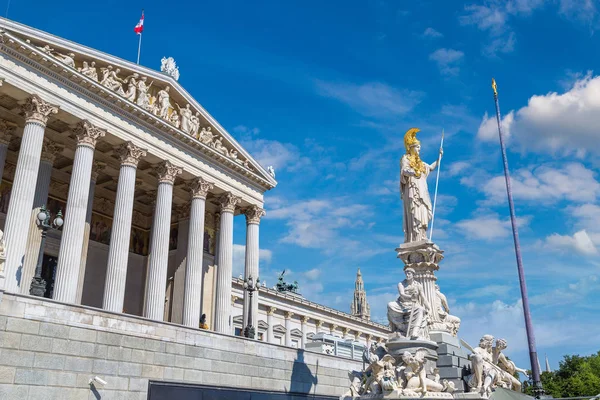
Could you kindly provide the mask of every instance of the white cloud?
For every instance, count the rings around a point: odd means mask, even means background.
[[[467,170],[472,167],[471,163],[463,161],[459,161],[453,163],[449,165],[448,170],[449,175],[452,176],[456,176]]]
[[[276,171],[279,169],[286,169],[290,171],[294,171],[311,164],[311,160],[307,157],[302,157],[297,147],[288,143],[283,143],[274,140],[258,139],[252,139],[248,138],[241,141],[241,143],[256,160],[262,165],[266,167],[273,166]]]
[[[245,245],[233,244],[232,263],[232,276],[237,277],[241,274],[244,275],[245,265]],[[259,266],[261,267],[266,266],[270,264],[272,259],[272,251],[267,249],[259,249]]]
[[[256,135],[260,133],[260,129],[255,127],[254,128],[250,128],[244,125],[239,125],[235,127],[234,126],[233,131],[242,135],[249,135],[253,136]]]
[[[595,178],[595,172],[578,163],[570,163],[556,169],[551,165],[532,166],[520,169],[512,173],[511,178],[512,188],[515,199],[549,204],[564,200],[572,201],[576,203],[593,202],[600,196],[600,184]],[[506,189],[504,176],[498,176],[491,178],[486,178],[485,182],[479,183],[481,189],[486,195],[488,203],[495,204],[506,202]]]
[[[429,28],[426,28],[423,34],[424,37],[433,38],[439,38],[443,37],[443,34],[431,27],[427,27]]]
[[[429,59],[437,63],[439,69],[442,74],[447,75],[456,75],[459,71],[459,67],[456,65],[464,58],[464,53],[461,51],[453,49],[441,48],[430,54]]]
[[[481,298],[490,297],[493,299],[507,295],[511,289],[511,285],[505,285],[494,284],[490,285],[479,287],[465,291],[462,297],[469,298]]]
[[[520,109],[517,114],[514,126],[515,137],[518,137],[520,144],[526,149],[564,153],[573,152],[580,155],[588,152],[600,154],[600,132],[597,128],[600,122],[600,76],[593,77],[589,74],[583,78],[577,80],[570,90],[561,94],[554,92],[543,95],[535,95],[530,98],[527,106]]]
[[[312,281],[313,281],[317,280],[320,276],[321,274],[321,270],[318,268],[314,268],[310,270],[305,272],[304,275],[306,278]]]
[[[600,205],[588,203],[582,205],[571,207],[569,210],[572,216],[577,219],[576,226],[596,232],[600,232]]]
[[[469,219],[458,221],[455,225],[463,234],[469,238],[488,240],[493,240],[511,237],[511,223],[509,218],[501,219],[496,215],[491,214],[479,216]],[[517,219],[517,227],[521,227],[526,226],[529,222],[530,217],[521,217]]]
[[[499,141],[498,128],[497,120],[495,115],[488,117],[487,111],[484,116],[477,132],[477,136],[479,140],[490,142],[490,141],[497,142]],[[511,128],[513,124],[514,120],[514,112],[512,111],[505,115],[502,119],[503,138],[506,140],[510,139],[511,133]]]
[[[318,80],[315,82],[318,93],[323,96],[333,98],[347,105],[358,112],[366,116],[373,117],[393,117],[403,115],[412,110],[414,106],[420,103],[424,95],[422,92],[396,89],[384,83],[378,82],[371,82],[362,84],[346,83],[337,83]]]
[[[547,248],[564,252],[572,252],[573,250],[584,255],[595,255],[599,253],[594,244],[585,230],[577,231],[573,236],[561,235],[555,233],[549,236],[545,239],[545,244]]]
[[[358,240],[349,239],[352,233],[363,234],[368,225],[366,218],[372,215],[372,209],[368,206],[363,204],[350,202],[348,198],[340,197],[336,198],[303,200],[295,203],[285,203],[281,207],[270,210],[265,218],[281,220],[285,220],[289,231],[280,239],[282,243],[294,244],[301,247],[320,249],[327,253],[344,252],[352,248],[354,257],[369,257],[377,253],[377,249],[371,249],[361,255],[355,250],[362,247]]]

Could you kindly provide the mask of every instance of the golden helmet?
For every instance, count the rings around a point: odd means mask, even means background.
[[[410,128],[405,134],[404,138],[404,142],[405,148],[407,153],[409,153],[410,148],[412,147],[420,144],[420,141],[416,138],[416,134],[421,130],[417,128]]]

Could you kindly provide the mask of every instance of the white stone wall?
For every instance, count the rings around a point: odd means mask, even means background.
[[[83,399],[96,398],[88,383],[91,377],[100,376],[108,385],[95,388],[102,399],[147,399],[148,380],[178,382],[279,391],[287,391],[291,386],[305,393],[336,396],[344,393],[348,386],[348,371],[362,368],[360,362],[273,345],[236,337],[94,309],[89,307],[68,305],[21,295],[0,294],[0,398],[25,400],[34,399]]]

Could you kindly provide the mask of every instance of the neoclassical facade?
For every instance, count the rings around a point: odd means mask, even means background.
[[[36,218],[41,206],[47,207],[53,219],[60,210],[64,216],[64,225],[59,229],[50,229],[41,257],[41,277],[45,280],[44,296],[64,303],[89,305],[113,312],[137,315],[158,321],[170,321],[197,328],[201,315],[207,313],[209,326],[217,332],[232,333],[232,262],[234,217],[246,219],[246,273],[258,277],[259,227],[263,211],[263,194],[277,185],[274,177],[250,156],[236,141],[171,75],[140,66],[22,25],[2,19],[0,33],[0,176],[0,223],[5,236],[4,287],[6,292],[29,294],[40,252],[41,234]],[[257,298],[252,305],[258,314]]]
[[[348,340],[368,346],[371,342],[381,342],[389,337],[389,327],[361,317],[356,315],[352,315],[311,301],[295,293],[289,292],[281,292],[273,288],[261,288],[259,292],[258,322],[257,339],[265,342],[303,349],[316,333],[324,333],[344,340]],[[240,335],[246,325],[243,313],[244,294],[243,281],[238,278],[234,278],[232,296],[234,334]]]

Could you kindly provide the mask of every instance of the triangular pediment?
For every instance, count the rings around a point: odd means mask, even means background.
[[[152,128],[175,137],[186,144],[200,150],[202,154],[216,161],[221,165],[253,180],[266,190],[273,188],[277,183],[272,175],[251,156],[172,76],[110,55],[0,17],[0,41],[11,50],[60,76],[76,86],[79,91],[94,96],[99,96],[120,107],[133,120],[137,120]]]
[[[273,331],[277,333],[285,334],[286,330],[284,326],[280,324],[273,326]]]
[[[290,331],[291,336],[300,337],[302,336],[302,331],[296,328],[295,328]]]

